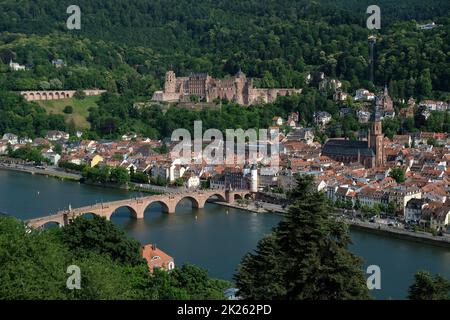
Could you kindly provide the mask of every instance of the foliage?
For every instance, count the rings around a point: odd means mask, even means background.
[[[73,107],[69,105],[65,107],[64,108],[63,112],[66,114],[72,114],[73,112]]]
[[[401,183],[405,182],[406,178],[404,169],[403,169],[399,167],[394,167],[396,168],[392,168],[389,174],[389,176],[396,180],[397,183]]]
[[[402,0],[392,4],[384,0],[383,13],[383,27],[379,32],[375,53],[376,68],[375,85],[369,81],[367,37],[370,31],[365,26],[366,15],[361,3],[354,0],[340,0],[338,5],[327,0],[313,2],[304,0],[224,1],[198,1],[193,8],[189,0],[150,1],[146,0],[124,0],[121,6],[111,7],[106,0],[82,1],[78,4],[83,8],[83,27],[76,35],[61,28],[68,1],[24,1],[19,10],[13,0],[5,0],[0,5],[0,30],[8,30],[0,34],[0,60],[7,64],[11,59],[27,66],[27,71],[13,72],[5,65],[0,65],[0,90],[13,91],[47,88],[77,90],[77,97],[82,95],[80,89],[97,87],[108,91],[109,95],[101,100],[101,108],[91,108],[88,119],[92,127],[91,133],[103,138],[113,138],[132,130],[152,138],[168,137],[176,127],[191,128],[193,120],[202,119],[205,128],[259,128],[269,126],[273,115],[285,116],[288,111],[299,111],[302,125],[313,124],[312,114],[318,110],[328,111],[333,117],[332,124],[317,138],[336,137],[355,138],[354,132],[365,129],[366,125],[357,123],[354,112],[339,118],[339,107],[352,107],[352,101],[335,103],[329,99],[332,92],[317,91],[317,84],[306,85],[305,78],[309,72],[322,71],[329,77],[340,78],[344,91],[351,92],[363,86],[373,91],[387,84],[394,99],[423,98],[449,99],[449,32],[448,1],[434,0],[425,5],[417,0],[411,5]],[[295,87],[304,89],[300,97],[286,97],[266,107],[245,109],[223,101],[228,106],[219,110],[196,111],[172,108],[164,115],[157,105],[136,110],[133,103],[149,100],[155,90],[161,89],[165,71],[171,68],[180,76],[196,72],[207,72],[216,77],[234,74],[241,68],[260,87]],[[7,104],[13,108],[12,114],[1,114],[4,103],[0,103],[0,133],[11,132],[32,137],[42,135],[45,130],[67,130],[62,116],[47,114],[34,105],[23,102]],[[449,115],[436,113],[423,123],[416,123],[417,129],[442,132],[449,132]],[[410,121],[404,125],[396,120],[385,120],[385,133],[390,137],[404,129],[415,130]],[[431,30],[420,30],[412,19],[434,19],[441,26]],[[73,112],[76,126],[86,128],[90,124]],[[54,59],[64,59],[64,66],[56,69],[50,62]]]
[[[66,126],[64,119],[61,115],[46,114],[44,109],[33,103],[28,103],[20,96],[16,94],[6,92],[0,89],[0,135],[7,133],[11,133],[19,135],[21,137],[26,137],[33,138],[37,136],[44,136],[48,130],[65,130]]]
[[[80,100],[82,100],[86,98],[86,96],[85,92],[81,90],[77,90],[74,95],[74,98]]]
[[[229,282],[208,278],[206,270],[190,265],[182,267],[171,273],[158,270],[151,274],[146,263],[140,258],[139,243],[127,237],[112,223],[100,218],[94,220],[82,218],[76,219],[73,224],[60,229],[28,230],[23,223],[11,217],[0,217],[0,295],[0,299],[79,299],[83,300],[150,299],[224,299],[223,291],[230,286]],[[81,273],[81,290],[68,290],[65,283],[70,275],[65,272],[70,265],[79,266]]]
[[[347,247],[350,242],[346,225],[342,222],[337,221],[329,215],[324,195],[313,190],[312,177],[308,176],[299,176],[297,180],[298,186],[290,193],[293,202],[283,220],[270,235],[260,241],[255,252],[247,254],[243,259],[235,276],[240,296],[250,299],[369,299],[368,291],[362,271],[361,259],[349,252]]]
[[[132,182],[148,184],[149,182],[149,177],[147,174],[137,171],[139,172],[132,172],[130,176],[130,178]]]
[[[130,175],[127,169],[119,167],[99,166],[94,167],[84,166],[82,169],[82,175],[84,179],[90,182],[95,183],[125,185],[130,181]]]
[[[10,157],[24,160],[33,162],[37,164],[45,163],[49,163],[49,160],[42,156],[42,155],[39,149],[31,147],[32,146],[28,144],[15,150],[10,149],[8,154]]]
[[[0,217],[0,270],[0,297],[3,299],[65,299],[67,292],[65,289],[66,277],[65,270],[69,264],[67,264],[67,249],[54,239],[53,235],[49,233],[32,232],[28,234],[23,224],[13,218],[7,217]]]
[[[418,271],[415,276],[413,284],[410,286],[408,298],[412,300],[450,300],[450,281],[439,275],[432,276],[429,272],[423,271]]]
[[[67,170],[82,172],[86,167],[85,165],[78,165],[70,162],[64,161],[59,161],[58,166]]]
[[[136,240],[129,238],[124,231],[111,222],[101,217],[95,216],[92,218],[85,218],[83,217],[76,219],[62,230],[61,237],[64,244],[71,250],[76,250],[79,255],[84,255],[86,251],[99,253],[103,255],[107,255],[114,261],[129,265],[138,265],[144,262],[139,253],[140,245]]]

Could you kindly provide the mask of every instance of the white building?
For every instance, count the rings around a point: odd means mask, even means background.
[[[356,101],[362,101],[366,100],[369,101],[375,100],[375,94],[370,92],[366,89],[360,88],[362,89],[357,89],[356,92],[354,99]]]
[[[425,207],[427,203],[424,199],[418,199],[414,198],[410,200],[409,200],[405,208],[405,214],[404,218],[407,223],[415,222],[419,222],[422,216],[422,212]]]
[[[10,66],[11,70],[16,71],[22,71],[26,69],[25,66],[21,65],[18,63],[16,63],[11,60],[10,59],[9,68]]]
[[[2,138],[2,140],[6,140],[9,143],[13,145],[16,144],[18,144],[19,140],[19,137],[17,135],[10,133],[5,133]]]
[[[42,156],[47,159],[49,159],[52,165],[57,166],[61,158],[61,156],[53,151],[53,150],[50,149],[46,152],[42,153]]]

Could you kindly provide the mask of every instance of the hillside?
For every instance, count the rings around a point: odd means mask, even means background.
[[[0,92],[24,90],[101,88],[111,93],[95,102],[99,107],[88,113],[88,105],[75,106],[75,114],[69,116],[60,114],[66,102],[42,104],[43,108],[22,105],[23,110],[35,109],[34,118],[30,119],[25,112],[17,112],[13,105],[0,105],[0,112],[7,112],[27,124],[25,132],[29,135],[38,135],[46,128],[62,127],[73,122],[77,128],[89,128],[99,137],[112,137],[134,130],[152,137],[163,137],[182,124],[187,127],[197,118],[216,128],[259,126],[270,126],[270,116],[298,110],[305,124],[311,123],[315,110],[322,110],[337,116],[340,106],[305,82],[305,78],[311,71],[322,71],[329,77],[341,79],[343,90],[352,93],[362,87],[374,92],[387,85],[394,100],[401,101],[409,98],[450,100],[450,2],[441,0],[421,1],[417,0],[379,1],[382,11],[382,29],[376,32],[378,39],[375,49],[375,83],[369,81],[369,51],[367,39],[371,32],[366,27],[368,1],[344,0],[294,0],[252,0],[248,1],[228,0],[123,0],[115,3],[105,0],[79,0],[82,13],[82,29],[75,31],[67,30],[65,24],[67,18],[66,9],[71,2],[55,0],[5,0],[0,3],[0,62]],[[219,113],[174,111],[162,116],[157,108],[150,110],[137,110],[132,106],[136,102],[148,101],[155,90],[162,89],[165,72],[172,68],[180,77],[195,72],[206,72],[216,77],[234,74],[240,69],[250,77],[258,79],[254,82],[261,87],[292,87],[304,89],[301,97],[283,100],[271,105],[264,106],[265,110],[249,110],[239,118],[231,113],[239,114],[233,106]],[[21,132],[24,126],[0,118],[0,134],[6,130]],[[416,23],[434,21],[441,26],[431,30],[419,30]],[[7,64],[11,59],[27,67],[26,71],[12,72]],[[54,59],[64,59],[65,67],[55,69],[50,62]],[[433,127],[444,130],[443,120]],[[352,130],[358,130],[357,120],[353,119]],[[4,99],[12,104],[13,98],[5,94]],[[40,125],[36,130],[30,126],[35,121]],[[348,128],[333,131],[349,132]],[[42,109],[48,117],[43,120]]]
[[[213,1],[165,0],[122,0],[117,6],[106,0],[82,0],[78,2],[82,10],[82,28],[78,32],[65,29],[66,11],[69,1],[43,0],[7,0],[0,3],[0,59],[5,63],[12,59],[31,67],[27,76],[7,75],[0,77],[0,85],[10,89],[39,88],[44,80],[59,79],[64,87],[72,89],[94,86],[121,93],[131,91],[136,95],[149,97],[154,90],[160,88],[165,71],[172,67],[179,75],[194,72],[207,72],[215,76],[234,74],[240,68],[251,77],[261,78],[260,84],[265,87],[303,87],[305,72],[318,69],[329,75],[348,81],[347,85],[353,89],[362,86],[368,86],[368,54],[365,4],[369,1],[341,0],[337,1],[275,0],[252,1],[222,0]],[[375,84],[381,86],[392,81],[417,80],[426,69],[430,70],[433,89],[447,92],[450,66],[449,57],[449,2],[440,0],[426,1],[412,0],[388,1],[379,2],[383,9],[383,25],[376,52]],[[425,32],[417,31],[415,20],[433,19],[442,24],[442,28]],[[57,71],[51,69],[50,60],[62,57],[67,63],[67,67]],[[408,96],[408,90],[402,88],[399,95]]]
[[[97,102],[100,97],[96,96],[90,96],[81,100],[73,98],[67,99],[57,100],[37,101],[38,104],[45,109],[48,114],[52,114],[63,115],[65,120],[68,125],[74,125],[78,129],[90,129],[90,123],[86,120],[89,115],[89,108],[94,107],[94,108],[98,107]],[[64,108],[67,106],[73,106],[73,113],[69,114],[64,113]]]

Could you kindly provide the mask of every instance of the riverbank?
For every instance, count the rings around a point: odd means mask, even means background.
[[[345,222],[349,224],[351,228],[356,229],[367,231],[372,233],[381,234],[386,234],[393,237],[405,240],[408,240],[423,243],[441,246],[443,247],[450,248],[450,236],[434,236],[428,233],[417,231],[416,232],[385,226],[380,224],[360,221],[345,219]]]
[[[450,236],[434,236],[426,232],[405,230],[381,224],[348,219],[343,219],[351,228],[373,233],[388,235],[400,239],[435,245],[447,248],[450,248]],[[242,210],[254,213],[269,213],[282,215],[286,211],[279,205],[260,202],[261,207],[256,208],[256,205],[241,206],[237,204],[231,204],[224,202],[213,202],[219,205]]]
[[[40,175],[57,178],[63,180],[69,180],[77,182],[81,180],[81,175],[59,171],[52,169],[46,168],[48,169],[44,169],[33,167],[29,167],[17,165],[11,165],[0,163],[0,170],[4,170],[11,171],[26,173],[33,175]]]
[[[132,192],[140,192],[150,194],[162,194],[161,190],[150,185],[144,185],[130,182],[127,186],[115,185],[109,184],[93,183],[82,181],[82,174],[71,173],[64,171],[60,171],[56,169],[49,167],[45,168],[41,168],[19,165],[0,163],[0,170],[4,170],[25,173],[33,175],[41,175],[56,178],[62,180],[67,180],[77,182],[82,182],[87,185],[90,185],[103,188],[123,189]]]
[[[245,211],[255,213],[260,213],[258,214],[264,213],[277,214],[281,215],[286,211],[280,207],[282,206],[266,203],[261,203],[262,207],[257,207],[256,205],[252,204],[245,206],[244,206],[237,204],[232,204],[225,202],[213,201],[212,203],[227,207],[228,207]]]

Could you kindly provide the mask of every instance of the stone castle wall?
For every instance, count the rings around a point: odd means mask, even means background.
[[[288,89],[284,88],[270,89],[263,89],[253,88],[252,80],[246,77],[245,73],[239,72],[234,76],[218,79],[213,78],[206,74],[193,74],[188,77],[177,77],[173,71],[166,72],[164,91],[156,91],[153,96],[152,100],[162,102],[189,102],[192,95],[195,96],[208,103],[212,102],[217,99],[226,99],[244,105],[249,105],[257,103],[269,103],[275,101],[278,96],[284,96],[301,93],[301,89]]]

